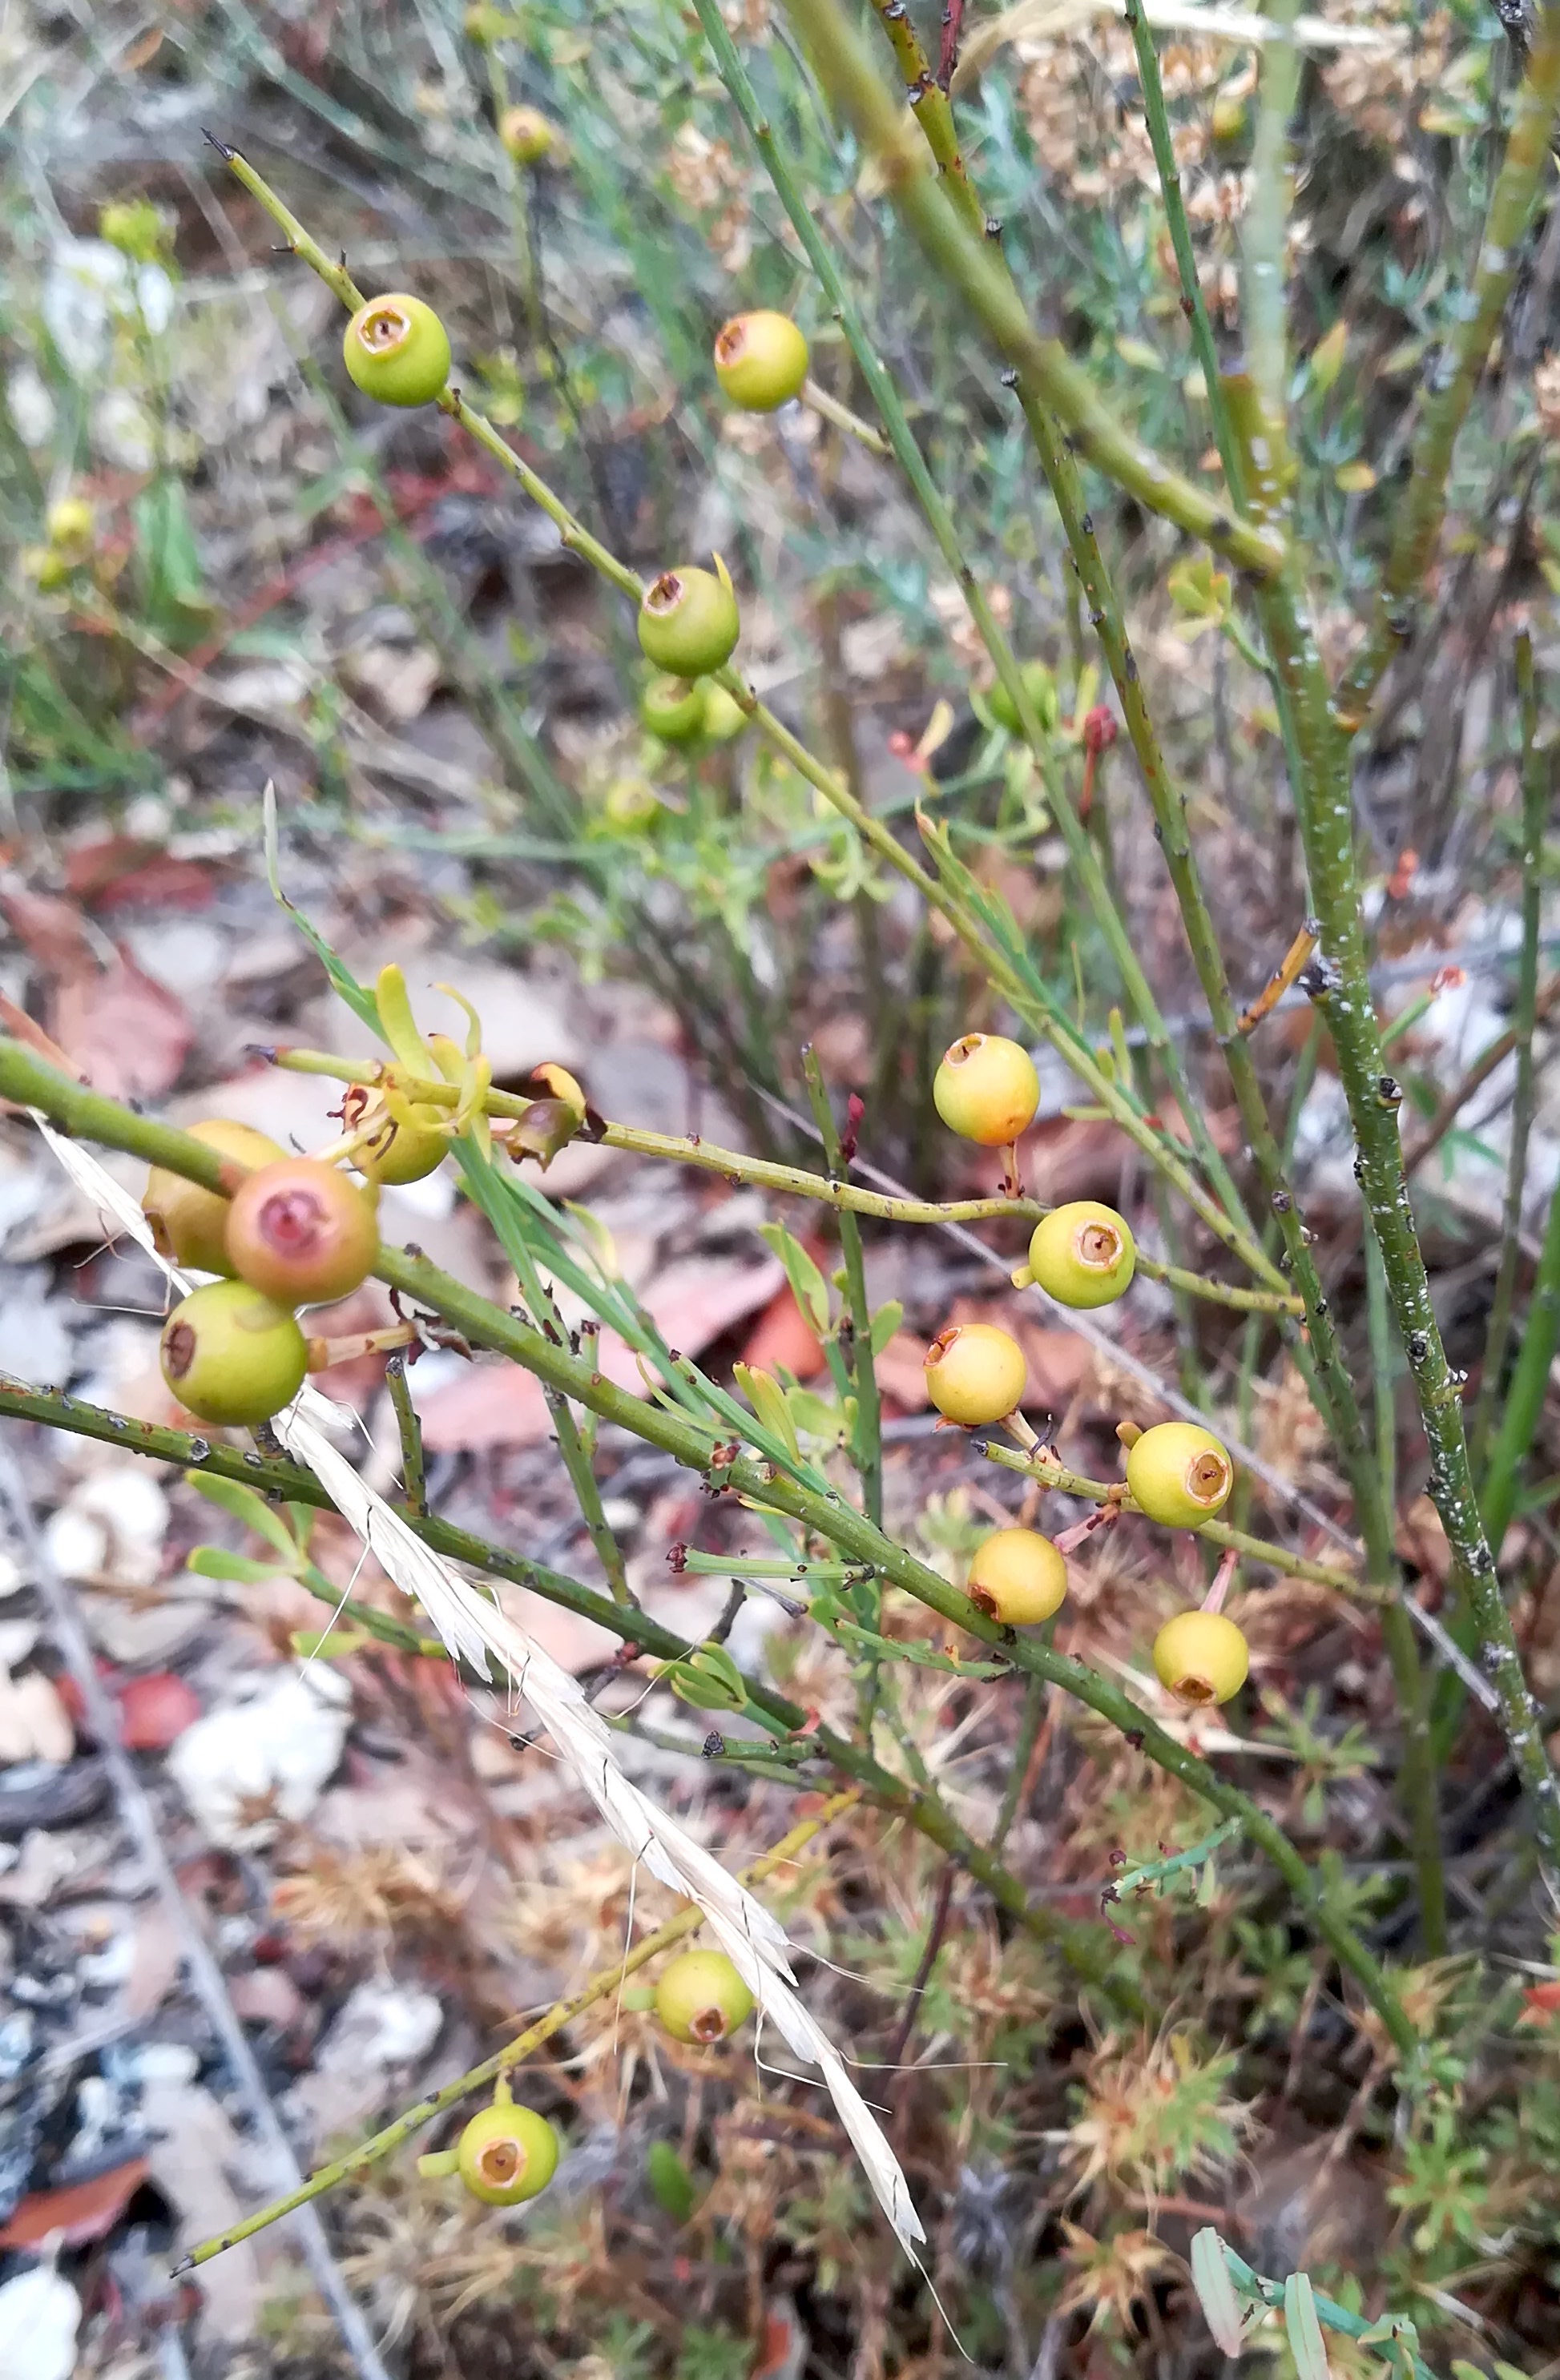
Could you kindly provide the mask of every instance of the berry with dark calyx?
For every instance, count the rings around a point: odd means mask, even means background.
[[[234,1271],[225,1246],[230,1203],[225,1197],[162,1167],[153,1167],[141,1200],[158,1252],[182,1269],[229,1276]],[[286,1151],[270,1136],[242,1123],[218,1118],[200,1122],[190,1128],[191,1135],[224,1157],[253,1170],[283,1158]]]
[[[692,567],[678,567],[662,573],[645,590],[639,613],[638,631],[641,649],[653,665],[673,676],[692,679],[721,669],[728,660],[738,639],[740,620],[733,586],[723,561],[717,554],[713,573]]]
[[[422,300],[404,293],[392,293],[370,300],[352,316],[344,335],[344,358],[349,376],[364,394],[383,403],[400,407],[419,407],[437,397],[446,386],[451,360],[448,337],[437,314]]]
[[[1127,1485],[1137,1505],[1150,1518],[1166,1526],[1194,1528],[1216,1515],[1230,1494],[1235,1475],[1229,1454],[1211,1431],[1193,1424],[1171,1421],[1143,1431],[1127,1451]]]
[[[233,1270],[282,1305],[296,1305],[334,1303],[353,1292],[371,1271],[378,1253],[379,1236],[373,1197],[338,1169],[316,1159],[288,1157],[252,1174],[236,1195],[229,1211],[225,1246]]]
[[[1035,1282],[1060,1304],[1075,1309],[1095,1308],[1115,1301],[1132,1282],[1136,1265],[1136,1248],[1131,1232],[1121,1214],[1098,1201],[1073,1201],[1057,1208],[1035,1227],[1029,1251],[1029,1265]]]
[[[518,103],[505,109],[498,122],[499,139],[515,164],[528,166],[541,162],[551,154],[556,143],[557,130],[548,117],[532,106]]]
[[[559,2158],[559,2140],[551,2123],[536,2110],[505,2098],[478,2112],[464,2128],[457,2147],[457,2168],[469,2193],[487,2204],[514,2205],[537,2196],[552,2180]]]
[[[255,1425],[269,1419],[293,1401],[309,1368],[307,1342],[292,1312],[243,1281],[217,1281],[195,1290],[176,1307],[164,1326],[160,1345],[161,1368],[168,1389],[185,1409],[202,1422],[222,1426]]]
[[[679,2041],[708,2046],[722,2040],[739,2028],[755,2009],[754,1998],[731,1960],[722,1951],[690,1950],[674,1959],[660,1976],[655,1994],[656,2013],[664,2029]]]
[[[1020,1405],[1028,1381],[1025,1358],[1016,1340],[993,1326],[969,1322],[949,1327],[932,1342],[925,1360],[925,1375],[930,1400],[945,1419],[968,1427],[1002,1421]]]
[[[705,710],[701,739],[702,745],[708,747],[719,746],[736,740],[751,725],[751,715],[723,686],[709,684],[706,690]]]
[[[967,1593],[991,1617],[1007,1625],[1032,1625],[1051,1618],[1066,1597],[1067,1576],[1066,1560],[1052,1540],[1030,1529],[1012,1526],[989,1535],[977,1549],[968,1575]]]
[[[713,358],[717,378],[725,395],[741,409],[765,413],[775,410],[798,396],[806,381],[810,360],[808,341],[794,321],[777,311],[760,310],[733,318],[723,326],[714,342]]]
[[[1223,1613],[1193,1609],[1178,1614],[1163,1626],[1155,1639],[1152,1657],[1158,1679],[1177,1700],[1194,1707],[1229,1702],[1245,1682],[1249,1671],[1249,1647],[1241,1630]]]
[[[1025,694],[1042,729],[1048,731],[1056,725],[1058,710],[1054,678],[1047,665],[1036,660],[1021,664],[1019,674]],[[1017,703],[999,678],[984,696],[985,703],[993,719],[1011,736],[1022,733]]]
[[[695,743],[703,732],[709,692],[703,681],[658,676],[645,689],[640,700],[640,715],[642,725],[664,743],[677,747]]]
[[[1032,1060],[1019,1044],[1002,1036],[969,1033],[949,1046],[933,1076],[933,1100],[939,1115],[950,1130],[982,1146],[999,1148],[1011,1144],[1028,1128],[1039,1106],[1040,1084]]]
[[[387,1114],[372,1139],[353,1151],[352,1162],[374,1184],[398,1187],[420,1181],[433,1173],[450,1152],[451,1138],[429,1121],[436,1115],[436,1110],[412,1110],[413,1121],[402,1122]]]

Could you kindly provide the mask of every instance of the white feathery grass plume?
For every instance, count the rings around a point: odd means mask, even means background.
[[[332,1501],[391,1579],[419,1605],[451,1654],[491,1679],[494,1659],[529,1703],[580,1783],[628,1851],[662,1882],[696,1903],[762,2009],[797,2057],[819,2069],[872,2188],[907,2254],[925,2235],[897,2161],[835,2050],[796,1991],[786,1935],[777,1920],[673,1817],[652,1802],[618,1767],[609,1732],[573,1676],[432,1548],[372,1490],[330,1442],[319,1424],[338,1410],[309,1387],[271,1426],[283,1446],[320,1479]],[[89,1153],[36,1116],[40,1129],[64,1168],[84,1195],[138,1240],[180,1288],[185,1278],[156,1251],[141,1208]]]

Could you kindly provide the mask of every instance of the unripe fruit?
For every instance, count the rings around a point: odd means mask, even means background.
[[[659,675],[644,689],[640,700],[640,716],[644,728],[669,745],[680,747],[696,742],[703,731],[708,696],[712,690],[701,682]]]
[[[499,118],[498,128],[500,140],[511,158],[518,164],[529,165],[541,162],[553,152],[556,139],[556,128],[543,114],[530,105],[517,104],[506,108]]]
[[[806,380],[810,362],[808,341],[794,322],[777,311],[761,310],[733,318],[723,326],[714,342],[713,358],[717,378],[724,393],[737,407],[762,413],[772,412],[798,396]]]
[[[359,388],[381,403],[401,407],[419,407],[440,395],[447,382],[451,359],[448,337],[437,314],[419,298],[396,292],[370,300],[352,316],[344,335],[344,357],[348,374]]]
[[[559,2143],[553,2126],[539,2112],[519,2103],[498,2102],[478,2112],[464,2128],[457,2147],[457,2169],[468,2192],[487,2204],[513,2205],[537,2196],[550,2182],[558,2163]]]
[[[372,1198],[336,1168],[311,1158],[286,1158],[251,1175],[234,1197],[228,1217],[226,1248],[232,1269],[256,1288],[286,1305],[333,1303],[355,1291],[372,1268],[380,1243]]]
[[[695,678],[722,668],[736,647],[741,624],[730,577],[717,555],[715,574],[689,566],[663,572],[645,591],[638,618],[639,641],[647,658],[658,668],[674,676]]]
[[[1122,1296],[1133,1279],[1136,1263],[1135,1242],[1127,1222],[1117,1212],[1097,1201],[1074,1201],[1055,1208],[1036,1226],[1029,1248],[1029,1266],[1036,1282],[1061,1305],[1079,1309],[1100,1307]]]
[[[740,736],[751,723],[751,716],[724,686],[711,683],[706,689],[705,711],[701,740],[706,746],[724,745]]]
[[[452,1144],[448,1135],[418,1123],[399,1123],[387,1116],[372,1140],[354,1151],[352,1161],[374,1184],[398,1186],[420,1181],[433,1173],[449,1154]],[[432,1117],[436,1111],[425,1109],[414,1111],[414,1115]]]
[[[1222,1613],[1194,1609],[1177,1615],[1165,1623],[1155,1638],[1152,1658],[1159,1680],[1176,1699],[1193,1706],[1230,1701],[1245,1682],[1249,1671],[1249,1647],[1240,1628]]]
[[[932,1096],[939,1116],[951,1130],[982,1146],[1001,1148],[1016,1140],[1031,1122],[1039,1105],[1040,1086],[1033,1062],[1019,1045],[1005,1037],[970,1033],[950,1045],[935,1073]]]
[[[1051,1540],[1031,1529],[1014,1527],[996,1531],[984,1539],[977,1550],[969,1572],[967,1590],[972,1599],[996,1620],[1013,1626],[1039,1623],[1052,1617],[1065,1598],[1068,1582],[1065,1559]]]
[[[1006,1332],[987,1324],[960,1324],[946,1329],[932,1344],[925,1359],[926,1382],[932,1403],[947,1420],[971,1427],[999,1421],[1019,1407],[1027,1383],[1027,1368],[1021,1348]]]
[[[219,1426],[253,1425],[267,1420],[291,1402],[304,1380],[308,1364],[307,1342],[292,1313],[243,1281],[219,1281],[196,1289],[175,1308],[164,1327],[159,1348],[164,1380],[181,1405],[201,1421]]]
[[[234,1269],[225,1251],[225,1233],[231,1203],[225,1198],[165,1169],[152,1168],[141,1201],[158,1251],[182,1269],[230,1276]],[[213,1119],[195,1123],[190,1135],[221,1155],[253,1170],[283,1159],[286,1153],[269,1135],[245,1124],[225,1119]]]
[[[754,2010],[754,1998],[732,1961],[724,1952],[694,1949],[674,1959],[662,1974],[656,1988],[655,2010],[662,2024],[676,2040],[709,2046],[734,2033]]]
[[[1231,1492],[1234,1476],[1230,1457],[1216,1438],[1206,1428],[1181,1421],[1159,1425],[1142,1433],[1127,1451],[1127,1486],[1139,1507],[1150,1518],[1168,1526],[1195,1528],[1217,1514]]]
[[[50,504],[45,515],[45,530],[50,545],[57,551],[77,557],[82,556],[91,550],[95,517],[92,504],[80,496],[67,496]]]
[[[1054,676],[1046,664],[1036,660],[1022,664],[1018,674],[1040,727],[1048,731],[1055,726],[1058,715]],[[1018,706],[999,678],[986,693],[985,703],[992,715],[1009,735],[1017,735],[1022,733]]]

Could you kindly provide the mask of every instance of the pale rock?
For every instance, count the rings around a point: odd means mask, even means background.
[[[310,1813],[341,1756],[350,1719],[350,1689],[338,1672],[318,1666],[267,1674],[249,1701],[213,1711],[186,1729],[170,1752],[167,1764],[208,1840],[226,1849],[256,1848],[271,1840],[283,1822],[296,1822]]]

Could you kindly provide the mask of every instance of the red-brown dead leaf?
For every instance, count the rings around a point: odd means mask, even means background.
[[[1029,1366],[1030,1399],[1052,1409],[1065,1406],[1074,1395],[1090,1366],[1092,1352],[1079,1335],[1065,1329],[1053,1328],[1021,1316],[1013,1327]]]
[[[816,1378],[827,1367],[823,1348],[809,1325],[787,1284],[779,1290],[759,1316],[744,1347],[742,1359],[747,1365],[773,1372],[783,1366],[800,1381]],[[820,1261],[819,1249],[810,1251]]]
[[[876,1359],[875,1370],[881,1391],[901,1413],[909,1414],[924,1410],[931,1403],[925,1378],[926,1343],[910,1331],[901,1330],[896,1333]]]
[[[0,886],[0,909],[30,956],[52,976],[66,976],[91,968],[96,964],[87,926],[76,902],[55,895],[38,892],[13,881]]]
[[[55,989],[51,1023],[55,1039],[96,1090],[122,1099],[155,1099],[166,1092],[177,1078],[195,1037],[193,1025],[180,1000],[140,970],[124,953],[104,968],[67,974]]]
[[[62,2234],[67,2246],[77,2246],[100,2238],[112,2228],[151,2171],[147,2159],[139,2156],[89,2180],[64,2188],[30,2193],[22,2199],[0,2231],[0,2247],[20,2250],[36,2247],[52,2235]]]

